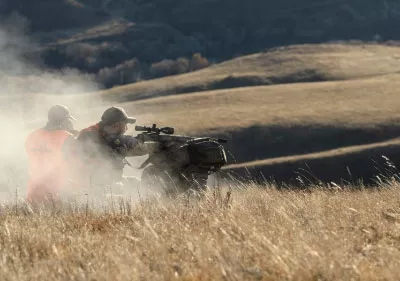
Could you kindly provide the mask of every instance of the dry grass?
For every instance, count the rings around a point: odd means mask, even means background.
[[[228,202],[224,190],[219,197],[210,193],[198,202],[179,199],[163,202],[148,201],[133,207],[97,212],[68,208],[23,214],[21,206],[3,207],[0,219],[0,275],[3,280],[397,280],[400,273],[400,233],[399,224],[400,216],[399,185],[395,183],[390,187],[379,190],[348,190],[278,191],[272,188],[262,189],[252,186],[233,191]]]

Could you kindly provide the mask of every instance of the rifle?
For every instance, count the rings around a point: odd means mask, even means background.
[[[220,143],[227,143],[226,139],[219,138],[205,137],[193,137],[177,135],[172,136],[176,130],[172,127],[166,127],[158,128],[156,124],[154,124],[150,127],[144,126],[135,126],[135,130],[145,132],[140,134],[136,137],[145,141],[168,142],[172,141],[183,142],[181,143],[187,142],[203,140],[207,140],[214,141]]]

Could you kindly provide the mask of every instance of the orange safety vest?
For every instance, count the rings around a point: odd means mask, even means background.
[[[28,201],[44,201],[48,195],[49,197],[56,198],[58,193],[64,186],[68,176],[68,164],[64,158],[62,149],[66,139],[73,136],[71,133],[61,130],[48,131],[44,129],[38,129],[30,134],[27,138],[25,143],[25,147],[29,163],[29,176],[27,190],[27,197]]]
[[[99,132],[100,135],[100,124],[98,123],[96,124],[83,129],[79,132],[79,136],[80,135],[83,133],[91,131]]]

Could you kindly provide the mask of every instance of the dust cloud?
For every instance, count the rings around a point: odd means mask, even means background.
[[[49,71],[43,68],[39,57],[34,61],[25,59],[23,54],[29,51],[33,51],[40,47],[26,33],[26,22],[21,17],[14,17],[0,23],[0,124],[2,132],[0,139],[0,201],[9,200],[17,195],[23,200],[26,193],[27,167],[27,159],[24,148],[24,142],[28,134],[34,130],[44,126],[47,120],[47,111],[53,104],[63,104],[69,107],[72,113],[76,118],[75,128],[79,130],[98,121],[104,109],[111,105],[103,102],[89,93],[99,89],[98,85],[86,76],[74,70]]]

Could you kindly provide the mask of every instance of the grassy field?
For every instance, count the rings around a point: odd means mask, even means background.
[[[74,203],[34,211],[22,202],[10,202],[0,206],[0,275],[3,280],[300,280],[397,280],[400,274],[399,183],[379,181],[379,189],[353,185],[356,179],[345,182],[335,181],[344,175],[372,175],[375,167],[368,164],[371,158],[391,154],[400,159],[399,123],[400,115],[398,48],[384,46],[310,45],[291,47],[241,58],[194,73],[130,85],[92,94],[25,95],[23,104],[19,95],[0,97],[9,102],[3,105],[5,112],[20,111],[23,125],[35,127],[44,120],[37,117],[37,110],[55,102],[69,105],[78,119],[79,128],[98,121],[103,108],[112,104],[122,106],[143,125],[174,126],[178,134],[202,135],[207,134],[228,136],[230,148],[240,162],[226,167],[234,171],[253,167],[264,171],[266,177],[272,176],[284,180],[293,176],[293,172],[306,162],[320,174],[311,175],[328,182],[324,188],[309,188],[305,190],[279,190],[275,184],[236,183],[208,193],[199,200],[188,198],[138,200],[138,196],[104,202],[102,206]],[[4,134],[15,144],[15,127]],[[399,178],[384,174],[389,181]],[[7,106],[14,103],[22,107]]]
[[[400,273],[399,190],[398,184],[394,183],[379,190],[361,190],[319,189],[304,191],[277,191],[271,185],[263,189],[251,185],[232,188],[230,195],[226,188],[208,194],[198,201],[185,199],[144,201],[134,206],[127,201],[96,211],[90,206],[68,205],[32,212],[21,204],[2,206],[0,220],[0,274],[3,280],[263,280],[397,280]]]

